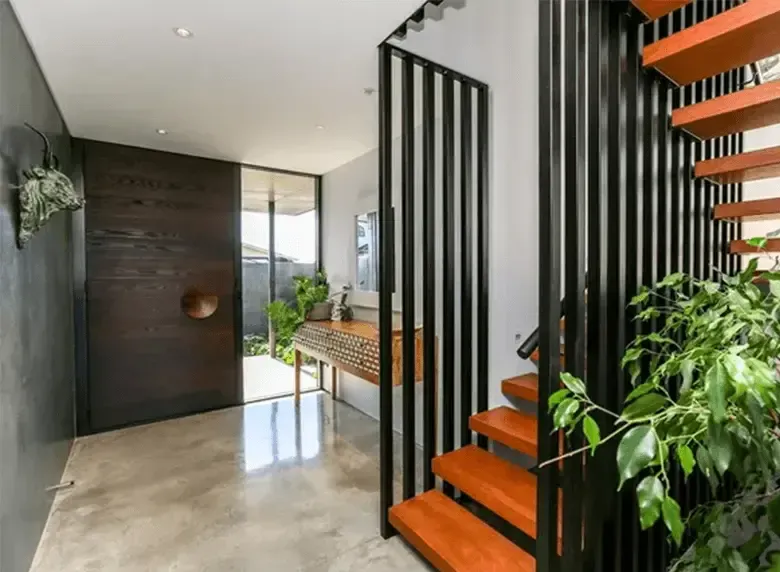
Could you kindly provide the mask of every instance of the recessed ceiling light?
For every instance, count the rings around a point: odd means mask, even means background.
[[[156,133],[159,135],[164,135],[168,134],[168,131],[166,129],[158,128],[160,129],[156,129]]]
[[[322,125],[316,125],[316,129],[319,130],[323,130],[326,128]]]
[[[194,36],[194,33],[190,30],[186,28],[180,27],[178,27],[173,29],[174,33],[181,38],[186,38],[184,39],[190,38]]]

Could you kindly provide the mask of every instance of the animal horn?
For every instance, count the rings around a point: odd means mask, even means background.
[[[51,145],[46,135],[25,121],[24,125],[40,136],[43,140],[45,145],[44,154],[44,167],[50,168],[52,165],[53,153],[52,155]]]

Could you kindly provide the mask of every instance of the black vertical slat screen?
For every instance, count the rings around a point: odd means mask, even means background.
[[[401,160],[402,176],[402,313],[403,335],[402,339],[403,427],[402,455],[404,468],[403,475],[403,496],[405,500],[415,496],[415,398],[415,352],[416,348],[415,331],[415,165],[415,64],[409,57],[403,60],[402,79],[402,104],[401,108],[402,120],[402,156]]]
[[[489,298],[489,228],[488,192],[489,188],[488,95],[488,88],[484,86],[478,88],[477,107],[477,278],[478,282],[477,307],[477,331],[479,332],[477,340],[477,411],[486,411],[488,407],[488,388],[489,316],[488,312]],[[480,434],[477,438],[478,445],[485,450],[488,446],[488,441],[485,435]]]
[[[565,261],[565,309],[566,316],[565,345],[567,349],[565,356],[567,370],[579,376],[585,376],[585,310],[583,302],[585,298],[585,215],[586,199],[584,191],[585,153],[585,124],[583,120],[585,112],[585,77],[579,68],[584,67],[586,44],[581,40],[585,33],[585,5],[578,0],[565,0],[565,73],[564,160],[566,172],[573,175],[565,178],[564,187],[566,215],[565,244],[566,251],[569,255]],[[574,572],[582,570],[582,562],[580,554],[583,506],[580,501],[571,503],[563,523],[563,545],[562,568]],[[579,499],[583,481],[582,464],[580,458],[570,458],[563,464],[563,497]],[[567,444],[569,448],[575,449],[581,446],[582,438],[574,436]]]
[[[456,426],[460,431],[459,447],[472,443],[468,423],[471,415],[488,408],[488,241],[489,223],[488,202],[489,137],[488,86],[483,83],[385,42],[379,49],[379,182],[380,254],[380,479],[381,533],[386,539],[394,534],[388,514],[394,504],[393,415],[393,359],[393,303],[395,272],[395,228],[392,172],[395,159],[400,164],[401,310],[402,431],[401,474],[403,501],[418,495],[418,475],[422,474],[422,491],[429,491],[437,485],[431,464],[437,454],[439,433],[444,454],[455,449]],[[416,388],[419,357],[423,362],[422,467],[417,467]],[[393,84],[400,81],[400,153],[393,157]],[[460,160],[460,186],[456,194],[456,153]],[[422,320],[422,350],[418,349],[418,320]],[[479,335],[475,345],[471,331],[476,321]],[[436,272],[442,267],[442,286],[438,287]],[[437,123],[437,101],[441,103],[442,115]],[[394,62],[399,62],[399,78],[395,78]],[[444,491],[452,496],[455,491],[445,483]],[[456,316],[460,316],[460,331],[455,330]],[[461,136],[456,150],[456,126]],[[456,370],[462,373],[458,385],[455,379]],[[419,116],[414,102],[422,102]],[[442,222],[436,219],[441,204]],[[441,311],[441,328],[436,326]],[[421,262],[422,273],[415,272]],[[475,363],[477,375],[472,375]]]
[[[442,79],[442,112],[443,170],[442,174],[443,188],[442,212],[443,216],[443,260],[444,264],[443,301],[443,322],[442,393],[442,453],[448,453],[454,449],[455,441],[455,421],[454,417],[455,397],[455,290],[455,207],[454,201],[455,167],[454,155],[455,151],[454,130],[455,124],[453,79],[445,75]],[[445,482],[444,491],[451,497],[454,493],[453,486]]]
[[[435,413],[436,409],[436,336],[429,334],[436,331],[436,174],[435,113],[435,72],[430,66],[424,70],[422,107],[423,119],[422,126],[423,164],[423,264],[423,363],[424,370],[423,429],[424,436],[423,455],[423,488],[430,491],[435,485],[435,478],[431,467],[431,463],[436,454],[436,433],[437,421]]]
[[[551,394],[558,389],[560,320],[561,224],[560,113],[561,109],[560,50],[560,0],[546,0],[539,3],[539,173],[539,267],[540,271],[539,294],[539,403],[545,403]],[[554,465],[539,469],[537,481],[537,531],[536,562],[537,570],[556,570],[558,538],[558,469]],[[558,449],[558,437],[553,435],[551,418],[546,415],[538,417],[538,460],[553,459]]]
[[[380,231],[379,298],[379,314],[380,380],[392,379],[392,344],[393,322],[392,297],[394,281],[394,251],[393,234],[394,224],[392,208],[392,54],[389,46],[384,45],[379,47],[379,125],[378,129],[379,139],[379,177],[378,186]],[[388,519],[388,512],[394,503],[393,496],[393,432],[392,409],[392,383],[380,383],[380,533],[386,539],[394,533]]]
[[[685,272],[700,278],[718,277],[713,269],[735,270],[739,259],[727,254],[728,242],[741,234],[741,226],[712,220],[713,204],[741,200],[741,185],[722,185],[695,179],[694,167],[697,160],[742,152],[741,134],[704,142],[671,127],[672,110],[738,90],[742,69],[681,87],[642,65],[642,48],[733,6],[735,0],[698,1],[650,23],[627,1],[540,0],[539,121],[540,262],[539,460],[555,457],[558,443],[547,408],[547,397],[559,387],[559,323],[561,294],[565,301],[565,370],[584,377],[592,397],[600,405],[619,411],[630,388],[619,363],[626,345],[639,333],[655,332],[664,326],[662,318],[648,323],[633,322],[634,311],[626,305],[642,285],[651,286],[671,272]],[[537,571],[588,570],[631,572],[656,572],[666,569],[678,553],[668,542],[663,523],[646,532],[640,530],[634,487],[616,494],[615,446],[606,446],[594,457],[588,457],[582,474],[582,459],[568,460],[561,475],[549,466],[539,470],[537,504]],[[673,491],[686,511],[710,499],[708,485],[701,479],[685,480],[677,470],[670,475]],[[557,490],[562,488],[563,551],[559,559]],[[611,420],[597,416],[604,435]],[[679,380],[671,379],[668,390],[677,393]],[[559,285],[565,268],[564,293]]]
[[[472,119],[472,91],[470,87],[461,84],[460,93],[460,201],[460,212],[463,223],[460,227],[461,281],[460,340],[461,375],[459,432],[462,446],[471,445],[472,435],[468,425],[473,408],[472,372],[473,368],[472,336],[473,322],[473,237],[472,233],[473,221],[473,142]]]

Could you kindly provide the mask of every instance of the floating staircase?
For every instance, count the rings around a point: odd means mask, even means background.
[[[534,558],[452,499],[437,490],[431,490],[393,507],[390,511],[390,522],[405,538],[439,570],[465,572],[515,571],[535,572],[536,566]],[[494,513],[532,539],[536,539],[536,478],[532,473],[481,448],[470,445],[437,457],[433,460],[432,469],[437,476]],[[470,429],[531,457],[537,458],[537,418],[508,407],[500,407],[471,416]],[[538,400],[538,385],[534,374],[506,381],[504,385],[530,401]]]
[[[672,126],[687,132],[703,140],[744,132],[780,123],[780,81],[768,83],[677,109],[672,112]]]
[[[743,4],[645,47],[643,54],[643,66],[657,70],[679,87],[732,70],[780,52],[780,0],[749,0]],[[436,490],[431,490],[390,508],[390,523],[439,570],[465,572],[536,571],[534,558],[452,498]],[[537,482],[534,474],[483,449],[470,445],[435,458],[431,467],[437,476],[532,539],[537,537]],[[671,125],[703,141],[780,123],[780,85],[780,81],[759,85],[676,109],[672,112]],[[474,414],[469,421],[470,430],[535,459],[539,437],[536,417],[505,406]],[[717,184],[732,184],[780,176],[780,150],[780,146],[758,151],[699,161],[695,164],[695,176]],[[780,198],[714,205],[714,220],[750,220],[769,217],[780,218]],[[526,374],[503,380],[501,389],[505,395],[534,404],[543,414],[547,409],[539,400],[539,380],[537,374]],[[658,19],[689,4],[693,0],[630,0],[650,20]],[[746,254],[758,251],[742,239],[730,243],[731,254]],[[780,252],[780,239],[770,239],[764,250]],[[532,352],[533,342],[522,355],[538,362],[539,350]]]
[[[724,184],[731,184],[780,177],[780,146],[777,147],[697,162],[695,169],[695,175],[700,178],[705,178],[713,182]]]
[[[663,16],[683,7],[692,2],[692,0],[632,0],[632,4],[646,16],[650,20],[655,20]]]
[[[449,7],[456,9],[462,8],[465,0],[428,0],[403,23],[394,31],[391,37],[398,40],[405,40],[409,31],[421,32],[425,26],[425,22],[429,20],[436,21],[443,19],[445,9]]]
[[[647,46],[643,49],[643,62],[645,67],[653,67],[678,85],[687,85],[700,80],[753,63],[764,58],[780,53],[780,3],[776,0],[752,0]]]

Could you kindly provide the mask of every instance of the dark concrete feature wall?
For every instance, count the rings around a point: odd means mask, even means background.
[[[98,142],[87,141],[83,143],[84,182],[86,199],[87,287],[87,315],[89,370],[87,398],[89,430],[97,431],[237,404],[241,402],[235,296],[238,263],[237,216],[239,210],[240,166],[224,162]],[[219,298],[218,311],[202,321],[190,318],[181,309],[182,296],[192,288]]]
[[[23,126],[25,120],[48,134],[66,168],[69,163],[70,138],[47,85],[8,1],[0,0],[0,161],[2,165],[0,184],[0,571],[5,572],[24,572],[28,570],[53,498],[44,488],[60,481],[73,433],[74,342],[72,300],[72,244],[71,215],[60,213],[20,252],[15,245],[18,218],[17,190],[10,187],[20,183],[20,170],[41,159],[42,144],[39,138]]]

